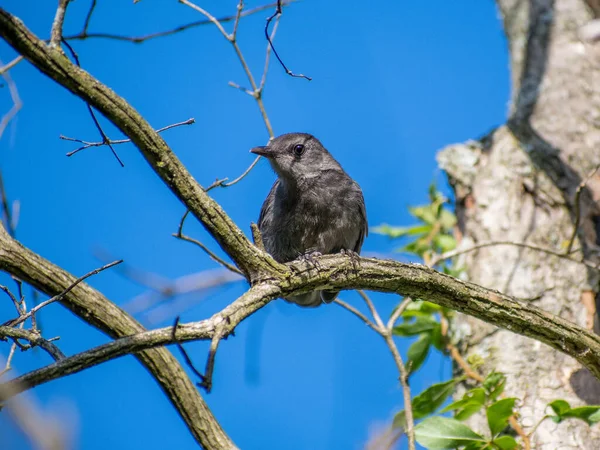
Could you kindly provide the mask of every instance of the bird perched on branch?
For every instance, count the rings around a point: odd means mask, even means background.
[[[253,148],[251,152],[267,158],[278,177],[262,207],[258,224],[266,251],[277,261],[282,263],[301,258],[311,261],[315,257],[324,254],[344,253],[355,256],[359,253],[368,230],[366,211],[362,192],[358,184],[350,178],[335,159],[314,136],[304,133],[288,133],[275,138],[266,146]],[[304,307],[317,307],[323,302],[330,303],[335,299],[339,291],[315,291],[285,299]]]

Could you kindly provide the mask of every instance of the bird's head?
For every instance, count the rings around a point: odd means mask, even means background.
[[[324,147],[319,140],[310,134],[302,133],[288,133],[277,137],[270,142],[267,146],[256,147],[250,150],[252,153],[263,156],[268,159],[272,167],[279,177],[285,181],[297,182],[302,179],[318,176],[323,170],[340,170],[339,164]]]

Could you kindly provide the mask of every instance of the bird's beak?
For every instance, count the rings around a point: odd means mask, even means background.
[[[257,146],[259,147],[251,148],[250,152],[261,156],[268,157],[271,155],[271,151],[268,146]]]

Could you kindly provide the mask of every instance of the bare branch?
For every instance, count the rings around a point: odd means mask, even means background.
[[[231,271],[238,274],[243,275],[243,273],[236,267],[228,263],[219,257],[207,247],[199,241],[195,239],[182,234],[173,233],[172,236],[185,241],[193,243],[199,247],[214,261]]]
[[[153,349],[134,354],[149,371],[182,418],[196,440],[206,448],[223,449],[229,450],[236,448],[218,422],[177,360],[167,349]],[[76,281],[75,277],[20,245],[5,232],[4,228],[0,226],[0,270],[18,277],[49,296],[58,295]],[[114,338],[136,334],[145,330],[140,324],[98,292],[82,282],[70,291],[60,302],[64,306],[93,326],[101,330]]]
[[[337,304],[349,311],[356,316],[372,329],[378,333],[382,332],[381,331],[378,326],[369,320],[364,314],[354,307],[338,298],[333,301]]]
[[[0,326],[0,338],[9,337],[15,339],[21,339],[26,340],[30,343],[31,347],[39,347],[46,351],[53,359],[57,361],[65,358],[65,356],[59,348],[49,340],[45,339],[38,333],[33,331],[10,327],[4,326]]]
[[[8,63],[2,67],[0,67],[0,75],[2,75],[6,72],[12,68],[17,64],[24,59],[23,56],[19,55],[10,62]]]
[[[63,36],[67,40],[104,39],[108,39],[136,43],[141,43],[150,40],[175,34],[196,27],[212,24],[211,20],[199,20],[182,25],[166,31],[156,32],[138,36],[128,36],[109,33],[88,33],[85,24],[83,31],[75,35]],[[277,5],[277,2],[260,6],[246,10],[241,13],[240,17],[245,17],[271,8]],[[238,14],[221,17],[217,19],[220,23],[226,23],[234,20]],[[284,1],[282,6],[287,6],[296,0]],[[86,25],[90,24],[86,19]]]
[[[86,102],[86,106],[91,117],[97,129],[101,136],[102,140],[110,149],[113,155],[119,163],[121,167],[124,167],[124,164],[114,149],[108,137],[102,128],[90,104],[91,103]],[[74,50],[67,41],[63,40],[64,44],[68,48],[78,67],[82,67],[81,66],[78,56]],[[66,0],[67,3],[70,0]]]
[[[575,259],[569,255],[572,253],[566,254],[552,249],[539,246],[533,244],[510,241],[490,241],[476,244],[470,247],[463,249],[458,249],[447,252],[443,254],[434,256],[430,262],[430,266],[435,266],[443,261],[457,256],[475,251],[483,248],[497,246],[514,246],[540,252],[573,262],[577,264],[581,264],[593,270],[600,270],[599,266],[591,261]]]
[[[18,90],[8,71],[12,67],[19,62],[19,58],[15,58],[13,61],[0,69],[0,73],[4,78],[9,89],[13,105],[7,113],[3,115],[0,121],[0,137],[2,137],[4,131],[11,120],[13,120],[16,115],[22,107],[22,102],[18,93]],[[2,61],[0,61],[0,65],[3,65]]]
[[[70,157],[75,154],[82,150],[92,147],[97,147],[107,145],[117,145],[131,142],[131,139],[110,140],[106,141],[96,142],[89,142],[78,139],[60,135],[59,138],[63,140],[85,144],[83,146],[78,148],[75,150],[67,153],[66,156]],[[158,133],[177,127],[185,125],[190,125],[195,123],[195,119],[193,118],[188,119],[188,120],[166,126],[155,131]]]
[[[600,169],[600,165],[598,165],[584,178],[578,186],[575,193],[574,204],[574,210],[575,220],[572,234],[565,252],[566,256],[570,254],[579,229],[581,217],[581,196],[582,192],[586,185],[590,180],[598,171]]]
[[[67,6],[70,0],[58,0],[58,6],[56,12],[54,21],[52,26],[51,33],[50,45],[56,48],[60,48],[60,44],[62,39],[62,32],[63,24]]]
[[[277,59],[288,75],[294,77],[303,78],[311,82],[312,78],[302,74],[296,74],[291,71],[284,63],[278,54],[273,44],[271,36],[269,34],[269,26],[272,20],[276,17],[280,17],[282,13],[282,4],[281,0],[278,0],[276,9],[275,13],[268,18],[265,27],[265,36],[273,52]]]
[[[37,311],[50,304],[62,300],[65,296],[67,294],[80,283],[84,280],[107,269],[123,262],[123,260],[118,260],[105,265],[99,268],[95,269],[80,277],[72,283],[60,293],[34,307],[27,313],[5,323],[2,325],[13,327],[23,322],[34,315]]]

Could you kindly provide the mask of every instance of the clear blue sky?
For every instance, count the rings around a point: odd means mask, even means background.
[[[410,224],[407,207],[425,201],[428,184],[434,179],[446,186],[434,160],[436,151],[448,144],[477,137],[505,121],[509,79],[506,44],[493,0],[405,2],[332,1],[302,0],[285,10],[275,44],[291,69],[314,77],[312,82],[288,77],[277,63],[271,65],[264,100],[276,134],[297,131],[315,133],[363,188],[370,224]],[[24,62],[11,71],[25,106],[0,141],[0,166],[11,198],[21,200],[18,237],[25,245],[78,276],[100,265],[93,252],[100,248],[140,269],[173,278],[216,267],[200,250],[171,237],[184,210],[130,144],[116,147],[126,166],[121,169],[107,148],[89,149],[73,157],[64,156],[77,145],[57,139],[60,134],[93,141],[100,139],[83,103]],[[223,342],[217,357],[213,393],[204,397],[233,440],[243,449],[360,449],[376,423],[390,419],[403,403],[394,363],[380,338],[347,312],[334,305],[307,311],[277,300],[239,326],[235,337]],[[227,85],[229,80],[248,85],[234,51],[213,26],[205,26],[139,45],[99,39],[73,43],[84,68],[125,98],[157,128],[193,117],[197,124],[168,131],[163,136],[199,182],[207,186],[217,177],[236,177],[253,160],[247,149],[265,143],[268,137],[253,99]],[[74,433],[73,449],[193,449],[197,444],[153,380],[133,357],[126,357],[37,388],[32,392],[45,409],[58,415]],[[144,1],[138,2],[99,2],[89,30],[134,35],[164,30],[202,17],[177,1]],[[245,180],[232,188],[213,191],[214,197],[246,232],[256,217],[275,176],[263,160]],[[41,316],[45,337],[60,335],[59,346],[69,355],[108,341],[56,303],[44,310]],[[22,19],[39,36],[48,37],[56,2],[4,0],[2,6]],[[240,44],[254,73],[262,71],[265,46],[263,27],[267,12],[244,19],[239,30]],[[246,286],[241,283],[184,299],[195,305],[183,313],[182,322],[204,319],[240,295]],[[120,306],[146,290],[109,270],[89,281]],[[411,383],[414,392],[450,376],[450,363],[433,354]],[[90,1],[77,0],[68,7],[65,33],[79,32]],[[43,352],[17,353],[15,371],[21,373],[51,362]],[[1,413],[0,434],[4,449],[27,449]],[[363,252],[390,253],[395,244],[372,233],[365,242]],[[199,3],[217,16],[234,12],[236,1]],[[205,362],[207,344],[196,343],[186,346],[201,368]],[[218,249],[197,223],[190,219],[187,233]],[[386,316],[399,298],[374,294],[377,306]],[[174,319],[171,313],[158,322],[137,316],[146,326],[166,326]],[[14,313],[3,298],[0,302],[0,322]],[[5,64],[16,55],[0,42],[0,57]],[[2,112],[10,106],[7,88],[0,89]],[[114,139],[121,137],[102,117],[106,132]],[[360,306],[357,294],[348,292],[341,297]],[[0,352],[6,357],[8,345],[0,343]],[[408,341],[399,343],[405,352]]]

